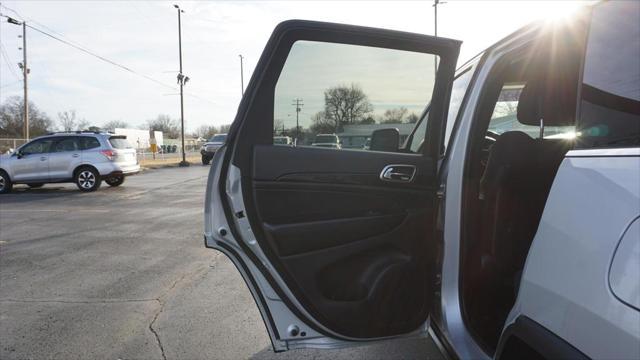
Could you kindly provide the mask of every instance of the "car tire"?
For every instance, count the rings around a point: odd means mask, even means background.
[[[3,194],[10,193],[12,189],[13,184],[11,180],[6,172],[2,170],[0,170],[0,194]]]
[[[101,179],[99,173],[94,168],[90,167],[82,167],[76,171],[74,179],[76,184],[81,191],[86,192],[91,192],[96,190],[100,187],[101,183]]]
[[[124,183],[125,177],[122,175],[118,176],[116,176],[110,177],[105,179],[105,181],[108,185],[112,187],[116,187]]]
[[[211,160],[210,158],[203,156],[202,159],[202,164],[205,165],[209,165],[209,164]]]
[[[31,188],[40,188],[44,186],[44,183],[35,183],[31,184],[26,184]]]

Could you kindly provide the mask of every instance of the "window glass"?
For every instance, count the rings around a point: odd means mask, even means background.
[[[451,134],[465,95],[473,75],[475,65],[456,77],[453,83],[450,103],[447,118],[444,142],[445,150],[448,145]]]
[[[95,137],[85,136],[86,137],[81,137],[79,138],[80,148],[83,150],[87,150],[101,147],[99,142]]]
[[[226,140],[227,134],[217,134],[209,139],[208,142],[219,142],[224,143]]]
[[[51,152],[66,152],[77,151],[79,148],[77,141],[78,139],[75,137],[67,137],[61,139],[55,143]]]
[[[274,138],[291,137],[295,146],[315,146],[343,150],[365,150],[370,148],[372,134],[375,130],[393,128],[398,129],[400,144],[410,135],[420,115],[431,100],[435,75],[434,67],[437,56],[430,54],[364,46],[306,41],[297,41],[292,47],[275,88],[274,109]]]
[[[629,1],[627,2],[605,2],[594,7],[586,50],[581,97],[581,111],[578,130],[578,147],[587,148],[627,147],[640,145],[640,20],[640,2]]]
[[[512,83],[510,84],[504,84],[502,88],[492,114],[488,130],[500,134],[510,131],[521,131],[533,138],[540,138],[540,127],[531,125],[524,124],[518,121],[517,116],[518,103],[525,83]],[[571,138],[575,137],[575,126],[544,126],[544,138]]]
[[[111,137],[110,136],[109,141],[113,148],[118,149],[131,149],[133,148],[131,144],[123,137]]]
[[[26,145],[20,149],[20,153],[24,155],[48,153],[54,140],[55,139],[49,138],[46,139],[36,140]]]

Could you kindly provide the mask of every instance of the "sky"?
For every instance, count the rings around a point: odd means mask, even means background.
[[[433,1],[87,1],[1,1],[0,12],[81,47],[132,70],[135,74],[98,59],[31,29],[27,29],[29,76],[29,99],[56,121],[59,112],[75,109],[79,117],[99,126],[111,120],[122,120],[136,128],[161,113],[179,119],[180,111],[176,79],[178,64],[177,10],[173,6],[174,2],[186,11],[182,14],[183,72],[190,80],[185,87],[185,128],[191,131],[202,125],[223,125],[233,121],[241,96],[239,53],[244,56],[244,82],[246,86],[263,49],[273,29],[279,22],[290,19],[318,20],[376,27],[434,35]],[[553,17],[573,11],[588,2],[578,1],[448,1],[438,7],[438,35],[463,41],[459,64],[531,21]],[[16,64],[22,60],[21,27],[7,23],[5,18],[0,18],[0,40],[3,48],[0,63],[0,103],[11,96],[22,95],[21,73]]]

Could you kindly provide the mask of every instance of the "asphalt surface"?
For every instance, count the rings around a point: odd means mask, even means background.
[[[429,339],[395,341],[349,349],[335,350],[300,350],[279,354],[274,354],[257,308],[246,286],[230,261],[218,252],[204,248],[202,239],[204,190],[209,167],[196,165],[191,167],[151,170],[127,179],[121,187],[111,188],[105,185],[95,193],[80,193],[73,184],[49,184],[38,190],[16,185],[14,193],[0,196],[0,359],[325,359],[441,358],[435,346]]]

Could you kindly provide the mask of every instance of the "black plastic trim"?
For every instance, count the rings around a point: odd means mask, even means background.
[[[525,316],[519,316],[514,323],[508,326],[504,331],[500,339],[497,349],[495,359],[500,360],[507,359],[502,357],[504,348],[508,341],[514,337],[525,343],[541,355],[546,359],[561,359],[586,360],[590,358],[572,345],[557,335],[533,320]]]

